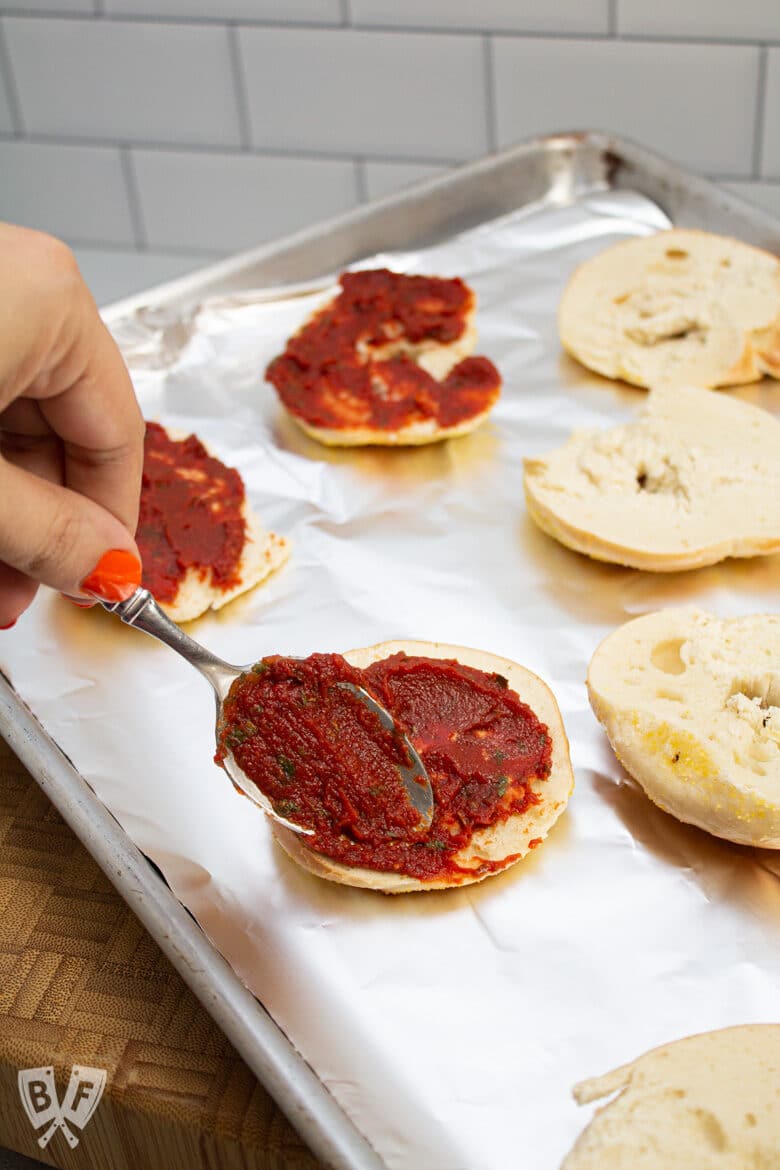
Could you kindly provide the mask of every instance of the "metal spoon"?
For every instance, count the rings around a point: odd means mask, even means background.
[[[164,614],[148,590],[140,588],[128,599],[121,602],[100,602],[105,609],[117,615],[124,623],[135,627],[163,642],[178,653],[207,679],[215,692],[218,721],[226,697],[234,680],[250,670],[250,666],[242,668],[225,662],[200,645]],[[390,713],[364,689],[351,683],[344,682],[339,685],[353,694],[378,717],[383,727],[394,734],[403,744],[412,763],[408,766],[399,766],[398,770],[410,801],[420,816],[420,829],[427,829],[432,821],[434,803],[430,781],[423,763],[407,736],[398,728]],[[276,821],[294,832],[304,835],[312,835],[313,831],[287,819],[276,812],[271,801],[244,772],[237,764],[231,752],[224,759],[224,767],[234,785]]]

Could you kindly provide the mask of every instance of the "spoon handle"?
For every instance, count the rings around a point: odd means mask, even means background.
[[[218,698],[224,698],[233,680],[242,673],[239,669],[217,657],[188,635],[164,613],[148,590],[139,587],[129,599],[119,602],[100,601],[104,608],[118,616],[120,620],[156,638],[177,652],[210,682]]]

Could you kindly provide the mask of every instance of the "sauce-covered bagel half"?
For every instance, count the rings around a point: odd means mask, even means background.
[[[698,610],[669,609],[631,620],[608,636],[596,650],[589,667],[587,683],[591,704],[620,762],[656,804],[679,819],[739,844],[780,848],[780,615],[759,615],[721,620]]]
[[[255,586],[286,561],[290,547],[284,538],[265,531],[249,508],[241,475],[210,453],[197,436],[173,437],[159,423],[147,422],[137,541],[143,564],[142,584],[174,621],[182,622],[194,619],[210,609],[218,609]]]
[[[461,280],[399,274],[383,269],[343,273],[340,279],[341,292],[310,319],[288,342],[285,351],[271,362],[265,374],[291,416],[305,432],[326,445],[419,445],[465,434],[484,420],[498,397],[502,380],[489,359],[471,356],[476,342],[474,293]]]
[[[285,817],[315,831],[305,838],[271,821],[275,836],[291,857],[309,871],[328,880],[392,893],[457,886],[479,881],[510,866],[541,842],[567,803],[573,784],[568,744],[558,708],[549,689],[538,678],[509,660],[465,648],[430,643],[391,642],[341,655],[314,655],[304,660],[268,658],[236,682],[226,702],[217,759],[229,753]],[[434,816],[430,827],[423,828],[397,773],[405,750],[340,682],[362,686],[391,712],[400,731],[408,736],[425,764],[434,794]]]

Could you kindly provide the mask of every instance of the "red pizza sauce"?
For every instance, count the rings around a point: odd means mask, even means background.
[[[342,274],[340,294],[289,340],[285,352],[270,363],[265,377],[274,385],[286,409],[314,427],[333,429],[367,428],[390,431],[432,419],[441,428],[456,426],[486,411],[498,397],[501,381],[495,366],[485,357],[469,357],[458,363],[440,383],[407,355],[383,357],[375,352],[390,343],[402,341],[415,344],[428,340],[448,345],[463,335],[475,296],[462,280],[397,274],[385,269]]]
[[[302,661],[281,657],[266,658],[234,683],[224,707],[216,759],[220,763],[228,752],[266,795],[280,814],[315,832],[304,840],[307,847],[346,865],[404,874],[423,880],[489,873],[504,868],[508,860],[484,862],[477,869],[461,867],[454,858],[479,828],[497,824],[539,802],[530,782],[550,776],[552,743],[548,730],[499,675],[488,674],[453,661],[397,654],[359,671],[338,655],[313,655]],[[337,685],[344,680],[365,688],[392,713],[400,730],[408,736],[424,761],[436,800],[432,825],[423,831],[396,768],[407,761],[403,742],[392,736],[354,695]]]
[[[245,494],[240,474],[210,455],[195,434],[181,440],[170,438],[162,426],[149,421],[146,426],[145,447],[139,521],[136,537],[143,564],[142,583],[159,602],[174,602],[186,571],[194,567],[210,586],[226,590],[240,583],[238,570],[247,527],[242,514]]]

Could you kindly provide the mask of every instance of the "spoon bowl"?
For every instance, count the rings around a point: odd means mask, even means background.
[[[225,700],[235,680],[251,670],[251,666],[241,667],[227,663],[206,649],[188,635],[162,611],[148,590],[140,588],[126,601],[109,602],[98,599],[105,609],[115,614],[124,622],[156,638],[177,652],[209,681],[215,694],[217,709],[217,726],[220,721]],[[352,683],[344,682],[337,684],[352,693],[360,702],[376,715],[383,728],[393,734],[403,745],[409,764],[397,767],[408,798],[420,817],[419,829],[424,831],[431,825],[434,808],[433,792],[424,764],[411,742],[398,726],[390,713],[363,688]],[[223,766],[234,786],[262,809],[269,817],[297,834],[311,837],[313,830],[289,820],[276,811],[270,799],[239,766],[229,750],[224,757]]]

